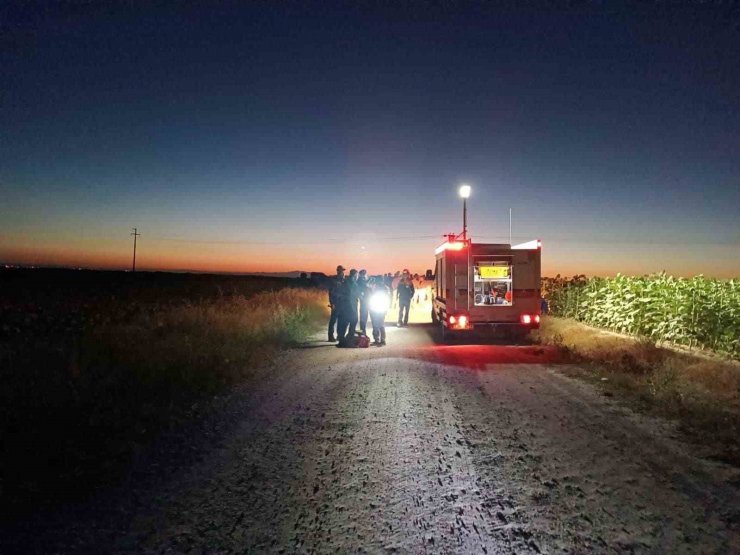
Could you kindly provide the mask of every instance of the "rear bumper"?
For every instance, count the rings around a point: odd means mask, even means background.
[[[527,331],[540,328],[540,323],[523,324],[519,322],[473,322],[464,328],[449,326],[445,321],[444,325],[451,331],[467,332],[469,331],[489,329],[498,330],[518,330]]]

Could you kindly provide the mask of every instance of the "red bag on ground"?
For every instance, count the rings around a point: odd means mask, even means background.
[[[370,343],[369,337],[366,335],[359,335],[357,338],[357,344],[356,346],[360,348],[368,348]]]

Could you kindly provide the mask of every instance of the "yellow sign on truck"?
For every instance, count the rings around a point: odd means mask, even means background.
[[[479,269],[481,278],[493,279],[494,278],[509,278],[509,266],[480,266]]]

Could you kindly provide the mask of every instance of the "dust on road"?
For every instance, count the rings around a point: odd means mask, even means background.
[[[134,477],[116,497],[106,494],[89,506],[46,518],[47,534],[24,540],[29,550],[177,553],[188,552],[446,552],[501,553],[575,552],[716,553],[738,552],[738,470],[692,456],[690,448],[678,442],[670,424],[638,416],[587,386],[560,373],[556,351],[536,346],[434,345],[427,325],[389,330],[388,348],[338,349],[317,339],[286,354],[258,386],[237,391],[219,417],[188,439],[198,455],[187,460],[156,455],[142,465],[166,467],[155,481]]]

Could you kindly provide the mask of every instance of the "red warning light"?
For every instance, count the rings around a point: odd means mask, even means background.
[[[462,250],[465,246],[465,242],[454,241],[456,242],[447,242],[441,245],[435,250],[435,254],[438,254],[446,250],[451,250],[458,251]]]

